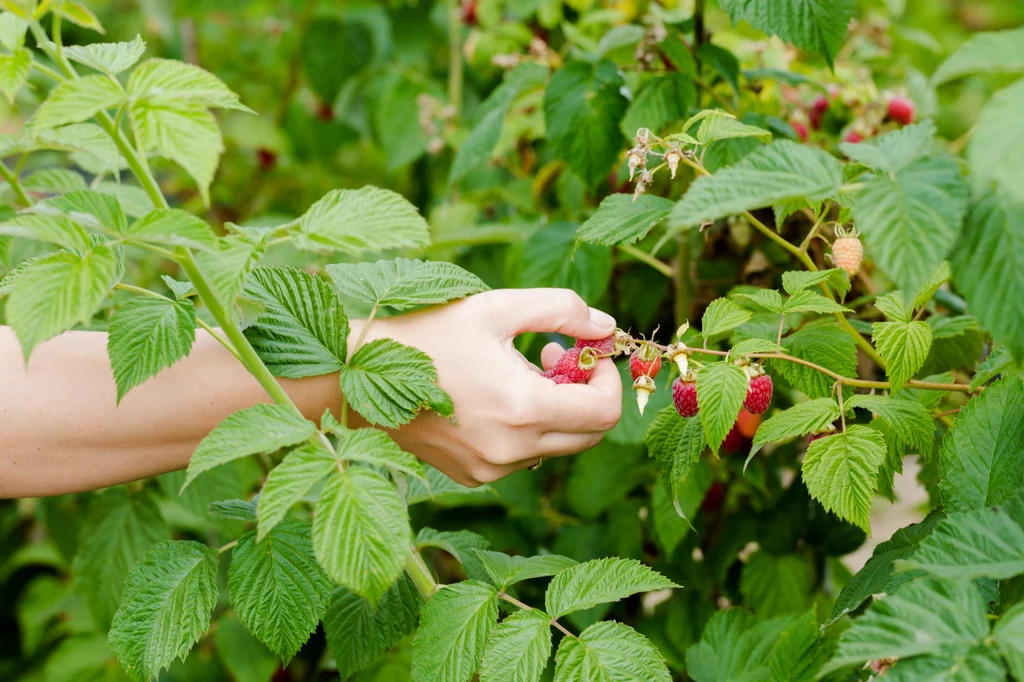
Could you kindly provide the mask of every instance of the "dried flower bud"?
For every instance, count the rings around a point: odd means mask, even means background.
[[[682,152],[678,146],[674,146],[665,153],[664,158],[668,165],[671,174],[671,178],[674,179],[676,175],[679,164],[682,158]]]
[[[640,375],[634,382],[633,387],[636,393],[638,408],[641,416],[642,416],[651,394],[656,391],[656,385],[654,381],[651,377],[644,375]]]
[[[627,152],[628,165],[630,174],[629,177],[630,181],[633,181],[635,172],[638,168],[642,170],[646,167],[646,154],[637,148],[634,148]]]

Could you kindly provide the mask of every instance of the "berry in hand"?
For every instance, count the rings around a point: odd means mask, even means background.
[[[864,251],[863,246],[855,231],[848,233],[844,231],[840,231],[832,247],[832,256],[836,266],[846,271],[852,280],[858,272],[863,260]]]
[[[908,98],[901,96],[896,96],[889,101],[887,113],[890,118],[902,125],[908,125],[914,122],[915,115],[915,107],[912,101]]]
[[[615,336],[614,334],[602,339],[592,340],[577,339],[574,347],[580,349],[587,348],[593,348],[598,354],[605,355],[610,355],[615,353]]]
[[[586,383],[592,374],[598,362],[592,349],[573,348],[566,351],[551,370],[552,375],[558,375],[567,378],[569,383]]]
[[[773,382],[769,375],[761,373],[751,378],[748,385],[747,395],[742,407],[755,416],[766,412],[771,402],[773,391]]]
[[[659,372],[661,367],[661,353],[654,346],[643,344],[631,355],[629,365],[631,376],[634,381],[643,375],[654,379]]]
[[[691,379],[685,382],[681,377],[675,380],[672,385],[672,391],[674,404],[677,411],[681,416],[687,418],[696,416],[699,411],[695,381]]]

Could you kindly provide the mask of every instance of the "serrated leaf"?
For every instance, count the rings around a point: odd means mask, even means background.
[[[216,550],[192,541],[163,541],[153,546],[138,562],[128,575],[120,605],[114,617],[109,636],[110,646],[124,669],[137,682],[145,682],[155,677],[176,659],[183,659],[209,626],[211,614],[217,600],[217,585],[218,555]]]
[[[494,584],[498,589],[503,591],[509,586],[522,581],[542,577],[552,576],[569,567],[578,564],[575,560],[564,556],[551,554],[530,557],[512,556],[499,552],[490,551],[474,547],[471,551],[476,554]]]
[[[662,130],[685,117],[687,112],[696,100],[696,90],[692,79],[681,73],[668,73],[650,79],[639,91],[630,103],[620,123],[620,127],[626,139],[633,139],[640,128],[647,128],[655,132]]]
[[[713,116],[705,118],[698,129],[696,139],[702,144],[707,145],[717,140],[744,137],[753,137],[765,142],[772,140],[772,133],[759,127],[743,123],[734,117],[726,115],[727,116]]]
[[[850,159],[870,168],[892,174],[896,173],[932,150],[936,126],[930,121],[922,121],[856,144],[842,142],[839,147]]]
[[[733,297],[741,300],[753,306],[755,310],[761,310],[781,315],[785,307],[785,302],[780,292],[773,289],[753,289],[749,291],[739,292],[732,294]]]
[[[119,234],[125,231],[127,224],[124,214],[115,196],[90,190],[82,190],[68,193],[58,197],[53,197],[33,207],[32,211],[45,212],[56,209],[83,225],[96,229]]]
[[[840,0],[828,3],[820,3],[813,0],[727,0],[722,3],[734,24],[744,19],[756,28],[768,34],[773,34],[799,47],[822,55],[831,67],[833,58],[843,41],[854,7],[854,0]]]
[[[11,12],[0,12],[0,44],[8,50],[12,52],[24,46],[24,38],[29,23],[22,18]]]
[[[144,150],[153,151],[179,165],[196,183],[204,203],[209,205],[209,189],[224,149],[224,145],[220,129],[214,117],[204,106],[186,101],[134,99],[128,107],[141,146]]]
[[[394,486],[369,468],[353,467],[332,472],[324,486],[314,515],[313,540],[316,558],[333,580],[374,602],[378,601],[400,575],[411,545],[412,537],[407,511]]]
[[[260,453],[268,453],[304,441],[317,431],[315,424],[303,418],[295,407],[269,404],[259,404],[236,412],[218,424],[200,444],[191,457],[184,482],[183,489],[203,472],[236,459]]]
[[[920,321],[909,322],[882,322],[873,324],[872,341],[885,362],[886,372],[894,391],[899,389],[923,367],[932,344],[932,333],[928,324]]]
[[[645,440],[650,455],[658,462],[663,474],[665,484],[672,498],[677,497],[680,488],[698,461],[706,446],[706,441],[701,421],[698,417],[684,418],[679,415],[674,406],[669,406],[659,412],[648,429]]]
[[[313,551],[309,523],[285,521],[279,524],[260,541],[256,542],[256,531],[250,531],[242,536],[232,552],[228,578],[228,589],[232,604],[240,620],[253,635],[280,656],[285,666],[308,639],[327,609],[333,586],[316,561]]]
[[[948,262],[944,261],[935,271],[926,283],[917,292],[913,303],[912,308],[917,309],[925,305],[942,285],[952,277],[952,271]]]
[[[60,168],[39,169],[29,174],[22,180],[22,184],[25,189],[40,193],[55,194],[85,190],[87,186],[84,178],[81,173],[70,169]]]
[[[960,234],[961,226],[967,207],[968,189],[955,158],[945,154],[922,157],[895,173],[878,175],[865,181],[857,193],[853,213],[858,228],[862,231],[867,248],[873,258],[899,288],[906,292],[916,292],[950,253]]]
[[[807,609],[815,574],[814,568],[805,557],[795,554],[773,555],[762,549],[751,555],[744,566],[740,579],[739,589],[744,601],[757,615],[767,618],[794,612],[801,612]]]
[[[238,520],[248,522],[257,522],[257,500],[250,501],[239,499],[232,500],[222,500],[211,503],[208,507],[208,514],[216,518]]]
[[[100,628],[108,629],[121,598],[124,580],[136,562],[154,543],[170,538],[170,532],[158,508],[148,493],[129,495],[121,489],[115,488],[98,497],[91,506],[82,528],[82,538],[72,568],[76,588],[80,591]]]
[[[717,454],[720,446],[735,423],[747,394],[749,380],[747,374],[739,367],[731,363],[720,362],[710,364],[698,372],[696,385],[698,401],[700,408],[699,415],[707,442],[712,451]]]
[[[671,677],[661,654],[644,636],[624,624],[608,621],[596,623],[584,630],[578,638],[568,637],[563,638],[557,650],[554,682],[591,682],[598,679],[604,682],[670,682]]]
[[[405,451],[385,432],[370,427],[351,430],[347,429],[338,434],[337,456],[339,460],[363,462],[401,472],[425,480],[425,473],[422,465],[416,457]]]
[[[39,258],[18,274],[7,305],[7,322],[14,328],[26,360],[37,345],[71,328],[76,324],[89,322],[112,286],[117,273],[119,260],[114,248],[102,244],[82,253],[63,251]]]
[[[701,333],[706,341],[724,334],[745,323],[752,317],[752,313],[742,308],[728,299],[720,298],[711,302],[705,310],[702,318]]]
[[[31,70],[32,56],[30,51],[24,48],[19,48],[11,54],[0,55],[0,92],[3,92],[9,104],[13,105],[18,92],[26,83]]]
[[[420,626],[413,641],[412,682],[468,682],[479,667],[486,643],[496,627],[498,594],[493,587],[474,581],[467,581],[448,586],[435,593],[422,609]]]
[[[546,593],[546,612],[553,618],[559,618],[569,613],[584,610],[599,604],[618,601],[633,594],[660,589],[679,587],[675,583],[637,561],[617,558],[593,560],[567,568],[556,575],[551,582]]]
[[[845,403],[848,410],[855,407],[866,409],[880,416],[891,428],[899,440],[914,451],[926,457],[930,456],[934,446],[935,428],[932,416],[924,406],[915,401],[900,399],[877,395],[860,394],[855,396]]]
[[[854,312],[849,309],[822,295],[808,290],[802,290],[791,296],[785,303],[784,312],[788,314],[793,313],[805,313],[809,312],[823,314]]]
[[[992,635],[993,640],[1007,662],[1014,677],[1019,679],[1024,677],[1024,604],[1018,603],[1006,610],[993,628]]]
[[[190,352],[195,341],[196,319],[195,306],[189,301],[174,301],[162,298],[138,297],[121,306],[111,320],[107,341],[107,349],[117,388],[118,404],[129,391],[187,356]]]
[[[95,187],[95,191],[115,196],[126,215],[135,218],[140,218],[144,216],[155,208],[151,199],[142,188],[134,185],[104,181]]]
[[[335,589],[323,621],[327,643],[337,663],[339,673],[344,680],[362,669],[412,631],[416,626],[423,600],[410,580],[405,575],[395,582],[376,604],[342,587]]]
[[[482,498],[496,499],[496,492],[494,488],[488,485],[483,485],[472,488],[459,484],[442,472],[431,466],[424,466],[427,481],[425,485],[420,479],[412,479],[408,480],[407,504],[411,505],[428,501],[442,507],[451,506],[460,506],[464,504],[475,504],[477,499]]]
[[[731,608],[714,614],[704,627],[700,642],[690,647],[686,653],[686,672],[697,682],[723,682],[727,680],[770,679],[769,662],[775,646],[782,642],[782,635],[793,619],[789,616],[772,619],[768,621],[759,621],[748,611],[737,608]]]
[[[125,93],[118,84],[105,76],[97,75],[90,75],[60,83],[40,106],[33,117],[32,123],[36,131],[84,121],[98,113],[119,105],[125,101]]]
[[[300,220],[297,245],[314,250],[337,250],[354,255],[367,251],[379,251],[395,248],[423,247],[429,243],[428,224],[410,202],[395,192],[370,186],[355,190],[333,190],[312,205]]]
[[[1024,27],[1010,30],[976,33],[936,69],[931,78],[932,85],[938,85],[971,73],[1024,72]]]
[[[815,440],[809,446],[802,465],[802,477],[811,496],[820,502],[825,509],[867,531],[870,529],[870,509],[876,487],[877,473],[886,456],[886,443],[879,432],[866,426],[850,425],[842,432]]]
[[[913,311],[909,305],[909,301],[904,298],[902,291],[897,291],[878,297],[875,302],[875,307],[883,313],[888,320],[905,323],[910,322]]]
[[[77,45],[65,47],[65,53],[69,59],[94,69],[112,74],[117,74],[133,66],[145,52],[146,44],[138,34],[132,42],[104,43],[97,43],[81,46]]]
[[[1024,150],[1024,146],[1019,138],[1016,113],[1024,103],[1024,83],[1018,81],[995,94],[982,110],[977,119],[974,130],[967,148],[967,157],[971,172],[970,180],[978,195],[994,185],[1019,202],[1024,201],[1024,192],[1020,189],[1018,179],[1015,175],[1013,159]]]
[[[217,249],[216,238],[210,226],[203,220],[185,211],[178,209],[155,209],[134,222],[127,231],[126,237],[130,240],[136,240],[152,244],[175,246],[184,246],[195,249],[208,250]]]
[[[305,444],[289,452],[279,464],[268,475],[258,501],[258,532],[257,541],[261,541],[271,529],[284,519],[289,509],[306,495],[313,486],[337,467],[336,455],[325,448],[320,442]]]
[[[484,651],[480,673],[480,682],[539,682],[550,657],[552,647],[550,617],[536,609],[519,611],[506,618],[494,630]]]
[[[755,433],[750,458],[767,443],[778,442],[801,436],[820,432],[840,418],[839,405],[832,398],[820,398],[798,404],[762,422]]]
[[[534,231],[523,244],[518,253],[518,278],[514,283],[521,288],[568,288],[578,292],[586,301],[593,302],[603,296],[609,284],[612,267],[609,247],[577,242],[576,237],[576,225],[568,222],[556,222]]]
[[[452,556],[461,564],[464,571],[469,579],[485,583],[489,582],[489,575],[474,550],[479,549],[486,549],[490,547],[490,541],[479,534],[464,530],[460,531],[440,531],[430,528],[422,528],[417,534],[415,541],[416,548],[434,547],[443,550]]]
[[[644,194],[637,197],[635,203],[631,194],[612,194],[604,199],[596,212],[577,229],[577,239],[585,242],[604,245],[629,245],[644,237],[670,213],[674,202],[652,195]]]
[[[749,338],[741,341],[733,346],[730,350],[730,358],[738,357],[755,353],[786,353],[785,349],[777,343],[766,339],[754,338]]]
[[[595,65],[583,62],[571,62],[555,72],[546,88],[543,105],[545,124],[545,134],[557,157],[565,161],[575,174],[591,187],[604,178],[620,155],[623,139],[618,125],[629,104],[620,91],[624,81],[614,63],[606,60]]]
[[[993,379],[1004,373],[1013,371],[1014,367],[1013,360],[1005,346],[999,346],[991,351],[978,365],[970,386],[973,391],[983,386]]]
[[[19,214],[0,224],[0,235],[30,239],[51,243],[64,248],[82,251],[87,251],[91,246],[88,233],[77,223],[63,216],[24,213]]]
[[[245,291],[246,296],[260,305],[262,310],[255,322],[245,329],[246,337],[274,375],[293,379],[334,373],[342,368],[348,353],[347,341],[349,330],[348,319],[341,302],[325,281],[298,268],[255,268],[248,281]]]
[[[812,271],[788,271],[783,273],[782,278],[784,290],[791,295],[827,281],[841,296],[845,296],[849,291],[851,287],[849,276],[844,270],[836,268],[826,270]]]
[[[279,658],[252,635],[233,613],[225,613],[218,618],[212,630],[212,638],[216,644],[217,654],[224,666],[237,682],[269,682],[280,664]]]
[[[980,396],[971,399],[956,416],[952,427],[943,438],[940,450],[940,484],[943,505],[949,511],[969,511],[1003,503],[1024,483],[1024,381],[1013,375],[1007,375],[984,390]]]
[[[328,265],[326,269],[335,287],[343,296],[372,305],[389,307],[399,310],[406,310],[423,305],[436,305],[484,291],[490,288],[475,275],[452,263],[426,261],[397,258],[393,260],[382,260],[375,263],[335,264]]]
[[[252,111],[240,103],[238,96],[233,92],[216,76],[198,66],[175,60],[152,58],[144,62],[134,70],[128,81],[128,91],[135,100],[145,100],[156,102],[192,103],[206,107],[214,107]]]
[[[80,3],[66,0],[55,7],[53,11],[72,22],[82,27],[96,31],[102,34],[105,32],[99,20],[91,10]]]
[[[351,357],[349,363],[341,368],[340,379],[342,391],[353,408],[363,417],[374,424],[395,428],[412,420],[421,408],[429,408],[447,417],[454,413],[450,397],[437,386],[437,372],[430,358],[423,352],[389,339],[379,339],[364,345]]]
[[[218,249],[214,251],[196,253],[196,257],[201,268],[216,292],[217,297],[226,308],[231,309],[243,289],[247,278],[267,249],[262,242],[255,242],[239,235],[232,235],[217,240]]]
[[[720,170],[713,175],[699,177],[693,182],[681,201],[676,204],[669,216],[670,226],[669,232],[674,234],[703,223],[745,211],[772,205],[794,197],[806,197],[813,200],[827,198],[837,193],[842,182],[839,162],[826,152],[788,141],[777,142],[757,148],[736,164]]]
[[[72,161],[86,171],[94,174],[113,173],[128,167],[114,143],[99,125],[91,123],[77,123],[53,129],[35,131],[35,138],[31,147],[60,150],[70,152]]]

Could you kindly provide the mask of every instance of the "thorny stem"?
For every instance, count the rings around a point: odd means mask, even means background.
[[[523,610],[529,611],[534,610],[532,607],[509,595],[504,592],[500,592],[498,597],[514,605]],[[575,638],[576,636],[557,621],[557,619],[551,619],[550,624],[567,636]]]

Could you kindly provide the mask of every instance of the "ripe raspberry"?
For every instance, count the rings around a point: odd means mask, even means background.
[[[773,392],[773,383],[771,377],[765,373],[751,378],[748,387],[747,395],[742,406],[753,415],[759,415],[766,412],[770,404]]]
[[[592,350],[586,349],[573,348],[566,351],[551,370],[553,375],[559,375],[567,378],[572,383],[586,383],[592,374],[597,362]]]
[[[751,439],[755,436],[756,432],[760,425],[762,420],[761,415],[752,414],[745,410],[741,409],[736,422],[737,427],[744,438]]]
[[[807,126],[803,123],[799,121],[790,121],[790,125],[794,130],[799,138],[802,142],[806,142],[808,138],[808,131]]]
[[[832,245],[832,256],[836,266],[846,271],[852,280],[858,272],[863,260],[864,250],[861,242],[855,232],[848,236],[844,232]]]
[[[851,130],[847,132],[843,139],[844,142],[855,144],[861,142],[865,139],[864,135],[859,131],[855,129],[851,129]]]
[[[583,349],[588,347],[594,349],[598,354],[605,355],[615,354],[615,336],[614,334],[602,339],[592,340],[576,339],[575,348]]]
[[[889,102],[887,111],[890,118],[902,125],[908,125],[914,122],[915,114],[915,107],[913,102],[908,98],[901,96],[897,96],[892,98]]]
[[[744,439],[737,422],[732,428],[722,443],[721,447],[724,451],[731,452],[737,452],[742,449]]]
[[[682,417],[693,417],[697,415],[699,410],[695,381],[683,381],[682,378],[676,378],[672,385],[672,391],[674,404],[677,411]]]
[[[656,377],[660,370],[661,366],[661,355],[657,348],[646,344],[641,346],[631,355],[629,365],[631,375],[634,381],[641,376],[646,376],[652,378]]]
[[[701,506],[702,511],[713,513],[719,511],[722,505],[726,491],[725,485],[718,481],[714,481],[709,487]]]
[[[824,95],[819,95],[812,104],[809,112],[809,116],[812,127],[816,130],[821,129],[821,124],[825,114],[829,108],[830,104],[829,99]]]
[[[570,384],[574,382],[568,377],[563,375],[554,375],[551,377],[555,384]]]

